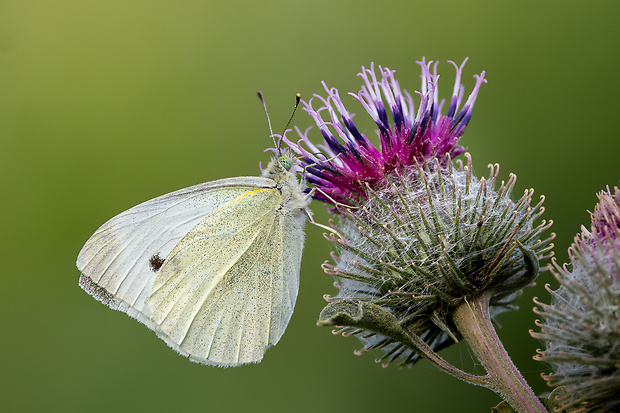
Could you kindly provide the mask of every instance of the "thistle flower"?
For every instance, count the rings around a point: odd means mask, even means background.
[[[322,269],[335,277],[339,293],[327,301],[366,301],[380,306],[395,316],[404,329],[418,336],[433,349],[440,349],[458,340],[460,334],[451,317],[454,309],[468,299],[488,291],[492,291],[491,310],[493,315],[512,308],[512,302],[538,273],[538,260],[547,256],[551,240],[540,241],[541,234],[551,224],[534,222],[543,213],[542,200],[531,208],[532,190],[527,191],[516,203],[509,199],[517,177],[512,174],[507,182],[497,183],[498,165],[491,166],[490,177],[479,179],[473,176],[470,157],[454,169],[451,158],[463,152],[459,139],[471,117],[473,106],[485,73],[476,76],[474,89],[461,109],[464,89],[460,82],[463,66],[454,65],[457,73],[449,108],[445,115],[441,114],[442,103],[438,99],[437,64],[418,62],[422,69],[422,85],[417,113],[411,96],[400,88],[393,71],[379,66],[380,76],[376,75],[373,65],[359,73],[365,83],[358,94],[349,94],[361,103],[378,127],[380,149],[358,130],[341,100],[337,89],[325,87],[327,98],[315,95],[325,106],[315,111],[311,102],[304,102],[305,109],[315,121],[324,138],[324,143],[314,146],[305,132],[298,143],[285,140],[306,164],[306,179],[316,187],[315,197],[331,205],[341,219],[331,240],[337,245],[339,253],[332,255],[336,265],[325,263]],[[365,344],[361,352],[377,348],[385,350],[382,360],[385,364],[397,361],[402,365],[411,365],[419,359],[419,354],[387,336],[348,325],[339,331],[347,335],[356,334]],[[320,115],[325,112],[330,116],[326,122]],[[388,109],[394,122],[388,122]]]
[[[445,155],[449,155],[453,158],[465,151],[457,144],[471,117],[474,103],[481,85],[486,82],[484,71],[477,78],[473,91],[461,108],[465,88],[460,83],[462,71],[467,59],[459,66],[452,62],[456,70],[456,78],[448,112],[444,115],[440,114],[443,104],[438,98],[438,86],[437,63],[423,61],[419,63],[422,70],[422,84],[420,94],[420,103],[416,112],[411,95],[400,88],[392,70],[379,66],[380,78],[376,75],[374,64],[368,69],[362,67],[362,72],[358,74],[365,82],[358,94],[350,93],[364,108],[378,127],[380,148],[376,148],[368,138],[358,130],[352,119],[353,115],[347,111],[336,88],[330,88],[323,82],[327,97],[316,95],[308,102],[303,101],[304,108],[316,123],[324,138],[323,144],[313,145],[306,133],[299,132],[302,140],[298,143],[283,139],[290,147],[302,157],[302,164],[305,168],[307,181],[320,190],[314,193],[315,198],[327,203],[337,202],[355,204],[367,199],[367,186],[386,185],[388,177],[405,167],[412,167],[434,158],[445,166],[448,161]],[[314,98],[321,101],[323,106],[316,110],[312,107]],[[322,119],[322,112],[327,112],[328,120]],[[391,114],[393,124],[388,117],[388,109]]]
[[[591,227],[589,231],[584,226],[569,249],[570,265],[559,266],[554,260],[551,270],[561,286],[555,291],[546,286],[552,297],[551,305],[535,301],[541,307],[536,311],[545,320],[537,323],[542,331],[530,334],[546,343],[546,349],[539,352],[536,359],[550,363],[554,372],[543,376],[551,386],[564,386],[562,394],[557,398],[563,409],[570,411],[586,411],[599,412],[618,411],[620,406],[620,191],[616,186],[613,193],[608,189],[598,194],[599,202],[591,216]]]
[[[363,83],[361,90],[351,96],[360,103],[378,127],[378,148],[356,127],[337,90],[323,84],[328,97],[317,96],[302,104],[323,135],[323,143],[314,145],[306,132],[299,132],[300,142],[284,141],[301,157],[307,180],[314,186],[313,196],[327,204],[338,219],[329,238],[335,245],[334,264],[324,263],[323,270],[335,278],[339,293],[334,297],[326,296],[328,303],[319,317],[319,324],[340,326],[336,332],[358,337],[365,345],[357,354],[376,349],[383,349],[382,363],[410,366],[424,356],[451,374],[500,392],[517,382],[527,390],[525,398],[506,396],[518,411],[545,411],[509,360],[491,325],[490,316],[514,308],[513,301],[539,273],[539,260],[550,256],[552,236],[541,241],[542,234],[552,224],[537,220],[543,212],[542,200],[531,207],[533,190],[528,190],[515,203],[510,197],[517,178],[513,175],[505,182],[498,182],[499,165],[491,165],[489,177],[479,179],[473,174],[470,156],[454,165],[452,159],[464,152],[458,142],[471,118],[473,106],[484,79],[484,72],[477,76],[473,90],[463,105],[464,89],[460,82],[464,63],[456,67],[456,79],[447,113],[442,114],[443,102],[439,100],[437,64],[418,62],[422,70],[422,87],[417,112],[411,96],[399,86],[393,71],[380,66],[378,75],[373,64],[360,73]],[[489,371],[487,376],[469,375],[449,365],[434,352],[465,337]],[[483,329],[493,349],[482,350],[481,340],[470,323],[487,323]],[[488,367],[485,361],[500,359],[502,367]],[[507,371],[517,380],[499,377]],[[319,100],[323,106],[315,110],[313,100]],[[498,351],[492,355],[482,355],[483,351]]]

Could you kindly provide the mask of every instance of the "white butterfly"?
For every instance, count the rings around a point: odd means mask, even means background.
[[[311,215],[308,196],[303,193],[304,185],[299,183],[293,170],[295,160],[290,152],[284,152],[273,158],[261,177],[240,177],[216,180],[170,193],[140,204],[114,217],[99,228],[84,245],[77,259],[77,266],[81,272],[80,286],[91,295],[113,309],[125,312],[150,328],[172,348],[195,362],[226,367],[261,361],[266,350],[279,341],[291,317],[298,291],[305,222]]]

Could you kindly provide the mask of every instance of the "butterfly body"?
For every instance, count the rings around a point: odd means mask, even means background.
[[[260,361],[266,349],[279,341],[289,321],[296,301],[304,236],[303,228],[310,214],[308,207],[309,200],[291,168],[295,160],[287,153],[271,160],[262,177],[242,177],[222,179],[183,189],[151,200],[123,212],[102,225],[87,242],[78,256],[77,265],[81,272],[80,285],[97,299],[114,309],[125,312],[150,328],[172,348],[196,362],[225,367]]]

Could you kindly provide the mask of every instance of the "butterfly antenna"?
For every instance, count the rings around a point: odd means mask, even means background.
[[[274,147],[278,150],[279,153],[279,148],[274,138],[271,124],[269,115],[267,110],[265,101],[262,93],[260,90],[256,92],[263,105],[265,113],[267,118],[270,135],[272,138],[274,143]]]
[[[263,105],[264,109],[268,122],[270,133],[274,142],[275,147],[280,153],[280,147],[279,142],[276,142],[273,136],[273,132],[264,97],[261,91],[258,91],[257,94]],[[301,98],[301,94],[297,92],[296,97],[296,102],[292,113],[289,119],[284,128],[284,130],[281,136],[285,136],[284,135],[293,118],[300,103]]]
[[[297,92],[296,97],[296,102],[292,113],[289,119],[284,128],[282,135],[283,137],[295,114],[300,102],[301,98],[301,94]]]

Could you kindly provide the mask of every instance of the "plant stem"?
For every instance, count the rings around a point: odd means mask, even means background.
[[[432,348],[416,335],[410,331],[405,331],[411,341],[410,343],[403,340],[401,342],[406,345],[414,351],[420,354],[433,364],[444,371],[453,376],[471,384],[486,387],[493,389],[491,378],[488,374],[484,376],[479,376],[464,372],[450,364],[435,352]]]
[[[508,355],[492,324],[489,311],[489,304],[492,293],[486,293],[473,300],[465,302],[458,307],[454,314],[454,322],[486,370],[493,383],[490,388],[499,394],[518,412],[528,412],[547,413],[547,410],[538,399]]]

